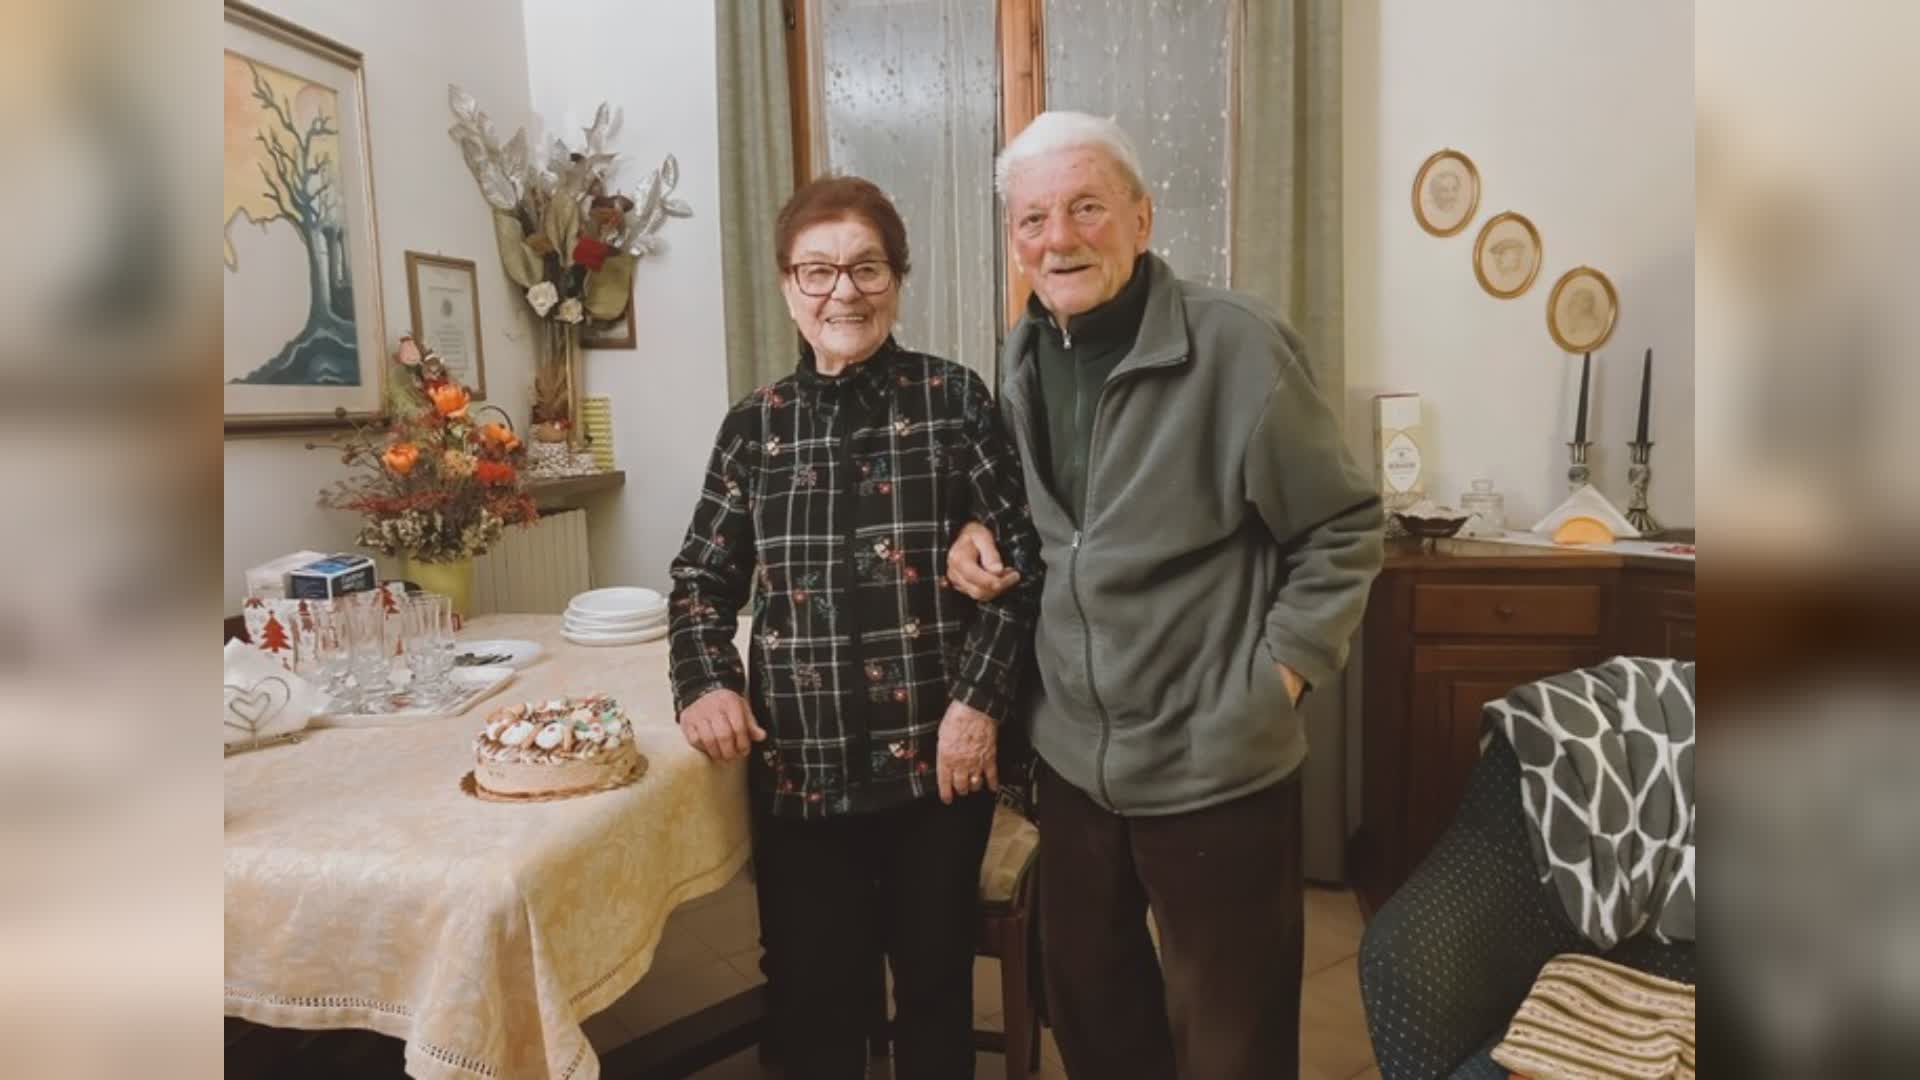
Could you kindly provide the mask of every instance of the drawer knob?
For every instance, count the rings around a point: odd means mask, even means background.
[[[1494,611],[1495,615],[1504,620],[1508,620],[1514,617],[1516,613],[1513,608],[1504,604],[1494,606]]]

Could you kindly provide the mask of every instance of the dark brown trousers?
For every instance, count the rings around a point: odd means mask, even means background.
[[[1043,960],[1051,1017],[1064,1064],[1072,1080],[1282,1080],[1297,1077],[1303,946],[1300,775],[1233,801],[1183,814],[1133,818],[1111,813],[1042,765],[1040,785],[1040,899]],[[1157,959],[1145,922],[1150,907],[1158,930],[1161,953]]]

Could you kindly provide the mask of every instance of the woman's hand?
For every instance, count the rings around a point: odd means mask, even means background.
[[[982,602],[991,601],[1018,583],[1021,574],[1003,566],[992,531],[976,521],[969,521],[962,527],[950,549],[948,562],[947,579],[952,587],[975,600]]]
[[[724,761],[747,756],[753,742],[763,741],[768,735],[755,721],[747,701],[739,693],[726,689],[717,689],[705,693],[680,713],[678,723],[688,743],[713,760]]]
[[[955,797],[975,793],[984,787],[998,791],[996,755],[997,729],[992,719],[985,713],[954,700],[945,712],[939,728],[936,770],[942,802],[951,804]]]

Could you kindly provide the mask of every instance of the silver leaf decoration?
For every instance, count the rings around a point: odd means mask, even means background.
[[[484,173],[477,176],[484,197],[491,206],[501,210],[510,210],[519,202],[519,188],[508,177],[498,165],[490,162]]]
[[[448,84],[448,104],[455,121],[448,131],[488,205],[512,213],[522,221],[544,221],[546,206],[555,198],[576,202],[583,218],[592,207],[593,191],[609,196],[622,195],[613,181],[619,169],[619,155],[609,148],[609,140],[622,126],[625,113],[603,102],[595,111],[592,125],[584,130],[585,146],[577,153],[558,137],[547,146],[544,164],[532,160],[531,148],[539,139],[530,139],[522,127],[502,146],[491,121],[470,94],[456,84]],[[624,194],[634,205],[622,218],[613,246],[639,257],[664,252],[666,244],[657,234],[666,219],[690,217],[693,210],[686,201],[671,196],[679,181],[678,160],[669,153],[660,167],[649,172],[637,190]]]
[[[588,150],[591,154],[598,155],[604,151],[610,120],[610,106],[603,101],[597,108],[592,125],[585,131]]]
[[[449,84],[449,106],[457,119],[468,125],[474,124],[478,113],[477,103],[471,95],[456,84]]]
[[[503,149],[501,157],[501,164],[506,176],[517,186],[524,178],[528,164],[528,150],[526,132],[522,129],[516,132]]]

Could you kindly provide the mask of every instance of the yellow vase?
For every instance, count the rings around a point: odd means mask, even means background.
[[[474,577],[474,564],[471,558],[448,562],[426,562],[408,558],[401,563],[401,576],[426,591],[450,596],[452,609],[463,621],[471,616],[471,600]]]

